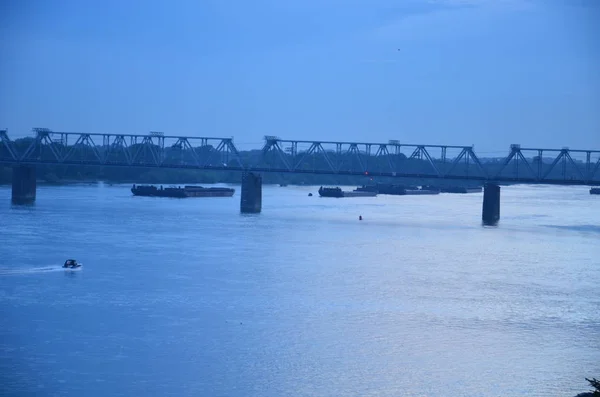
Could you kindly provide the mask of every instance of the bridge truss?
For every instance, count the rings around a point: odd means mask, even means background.
[[[36,128],[32,137],[12,141],[5,130],[0,130],[0,164],[48,164],[193,169],[343,175],[360,175],[372,177],[409,177],[429,179],[454,179],[505,182],[575,185],[600,185],[600,150],[587,150],[524,148],[519,145],[511,145],[507,155],[501,159],[486,159],[478,156],[472,146],[406,144],[396,141],[381,143],[287,140],[268,135],[261,150],[239,152],[231,138],[166,136],[161,133],[151,133],[146,135],[55,132],[44,128]]]
[[[490,181],[554,184],[600,184],[600,150],[583,150],[523,148],[519,145],[511,145],[508,154],[502,159],[482,159],[475,152],[472,146],[428,145],[401,143],[397,140],[386,143],[370,143],[286,140],[268,136],[263,147],[263,166],[281,172],[338,174],[395,177],[411,177],[433,179],[460,179]]]
[[[19,142],[9,140],[5,130],[0,132],[0,161],[13,163],[38,164],[86,165],[93,166],[117,166],[165,168],[219,169],[244,169],[238,150],[233,143],[232,138],[166,136],[161,133],[151,133],[147,135],[75,133],[56,132],[43,128],[35,128],[35,138],[26,138]]]

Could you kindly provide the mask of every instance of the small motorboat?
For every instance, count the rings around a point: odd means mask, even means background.
[[[67,259],[63,265],[62,267],[66,269],[77,269],[82,267],[82,264],[73,259]]]

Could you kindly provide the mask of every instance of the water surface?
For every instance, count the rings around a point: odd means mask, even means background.
[[[132,197],[128,186],[99,185],[38,188],[38,199],[34,206],[11,206],[10,187],[0,187],[0,387],[3,395],[110,396],[152,395],[200,396],[571,396],[588,389],[584,377],[600,376],[600,197],[590,195],[585,188],[520,186],[502,188],[502,220],[498,228],[481,227],[481,194],[360,198],[319,198],[314,187],[263,187],[263,212],[256,216],[239,214],[239,185],[233,198],[179,199]],[[59,267],[70,256],[85,264],[80,272],[66,272]]]

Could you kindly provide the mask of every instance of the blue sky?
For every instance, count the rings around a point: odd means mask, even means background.
[[[239,145],[260,144],[264,134],[290,139],[344,140],[378,142],[396,139],[406,143],[475,145],[480,151],[506,153],[511,142],[531,146],[600,149],[600,3],[593,0],[268,0],[143,1],[7,0],[0,2],[0,128],[8,128],[11,136],[27,135],[34,126],[61,131],[136,133],[161,130],[170,135],[233,136]]]

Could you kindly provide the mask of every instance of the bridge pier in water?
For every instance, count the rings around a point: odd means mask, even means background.
[[[29,204],[34,202],[36,198],[36,171],[35,166],[17,165],[13,167],[12,176],[12,202],[16,204]]]
[[[483,204],[482,217],[483,225],[488,226],[495,226],[498,224],[500,217],[500,185],[489,183],[484,186]]]
[[[262,206],[262,178],[260,175],[249,172],[245,172],[242,176],[240,209],[242,213],[260,213]]]

